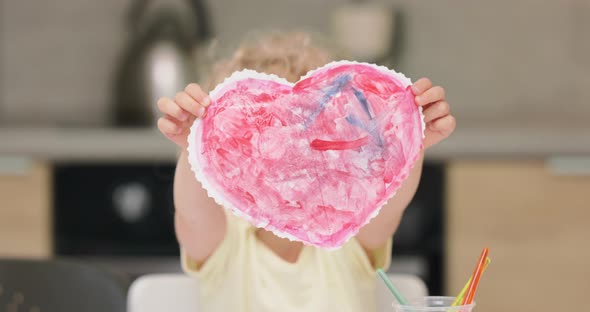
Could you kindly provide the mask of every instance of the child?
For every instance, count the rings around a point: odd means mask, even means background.
[[[235,53],[232,58],[216,65],[206,87],[190,84],[172,99],[163,98],[158,101],[158,107],[164,115],[158,122],[159,130],[182,149],[177,165],[174,188],[174,198],[176,210],[176,233],[181,246],[183,267],[188,274],[199,278],[201,287],[201,303],[205,311],[375,311],[375,269],[388,267],[391,255],[392,236],[397,228],[405,208],[413,197],[420,179],[423,155],[418,160],[409,176],[397,193],[371,222],[362,228],[356,236],[338,250],[328,251],[280,238],[268,231],[256,228],[227,212],[210,198],[196,180],[187,161],[187,137],[192,122],[203,115],[211,101],[206,92],[235,71],[247,68],[280,76],[294,82],[310,70],[317,68],[332,60],[331,53],[311,44],[310,36],[300,33],[273,35],[242,46]],[[455,129],[455,118],[450,114],[443,87],[433,87],[428,79],[423,78],[415,82],[412,87],[418,105],[424,108],[426,126],[425,149],[445,139]]]

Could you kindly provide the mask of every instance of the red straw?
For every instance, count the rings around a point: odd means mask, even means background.
[[[485,265],[486,259],[488,257],[489,249],[485,247],[482,252],[477,265],[473,274],[473,278],[469,286],[466,294],[463,300],[462,305],[471,304],[475,295],[481,276],[483,272],[483,269]]]

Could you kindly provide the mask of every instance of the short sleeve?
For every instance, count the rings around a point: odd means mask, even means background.
[[[213,285],[215,280],[219,280],[228,270],[230,259],[236,258],[237,255],[240,249],[240,238],[239,227],[237,223],[236,217],[226,212],[226,230],[224,238],[218,247],[217,247],[209,258],[203,262],[196,261],[190,258],[190,257],[185,250],[181,249],[181,262],[184,272],[189,275],[200,279]]]
[[[370,259],[373,264],[372,266],[372,270],[375,271],[379,268],[383,269],[384,271],[388,270],[391,263],[392,251],[392,238],[390,238],[384,245],[367,253]]]
[[[355,260],[356,264],[360,267],[361,271],[367,274],[375,274],[376,270],[380,268],[387,271],[391,263],[392,247],[393,238],[389,238],[383,245],[373,250],[365,251],[365,250],[355,237],[348,243],[351,244],[350,249],[353,254],[352,256]]]

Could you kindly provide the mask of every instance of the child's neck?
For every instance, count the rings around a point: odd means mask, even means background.
[[[294,242],[284,238],[280,238],[271,232],[263,229],[258,229],[256,233],[258,239],[263,243],[270,249],[279,257],[286,261],[286,262],[293,263],[297,262],[303,248],[303,244],[300,242]]]

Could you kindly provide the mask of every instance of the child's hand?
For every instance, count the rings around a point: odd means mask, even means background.
[[[211,101],[208,95],[202,90],[198,84],[192,83],[187,86],[184,91],[177,93],[173,100],[166,98],[159,99],[157,103],[159,110],[165,115],[159,119],[157,124],[160,131],[168,138],[182,148],[187,148],[187,138],[191,126],[195,119],[203,116],[205,112],[205,108],[209,105]]]
[[[448,137],[454,130],[456,126],[456,120],[450,113],[450,107],[445,98],[445,89],[439,86],[432,86],[432,82],[426,78],[421,78],[412,85],[412,90],[416,96],[415,99],[417,105],[423,107],[424,119],[426,124],[424,144],[425,149],[430,147],[438,143]]]

